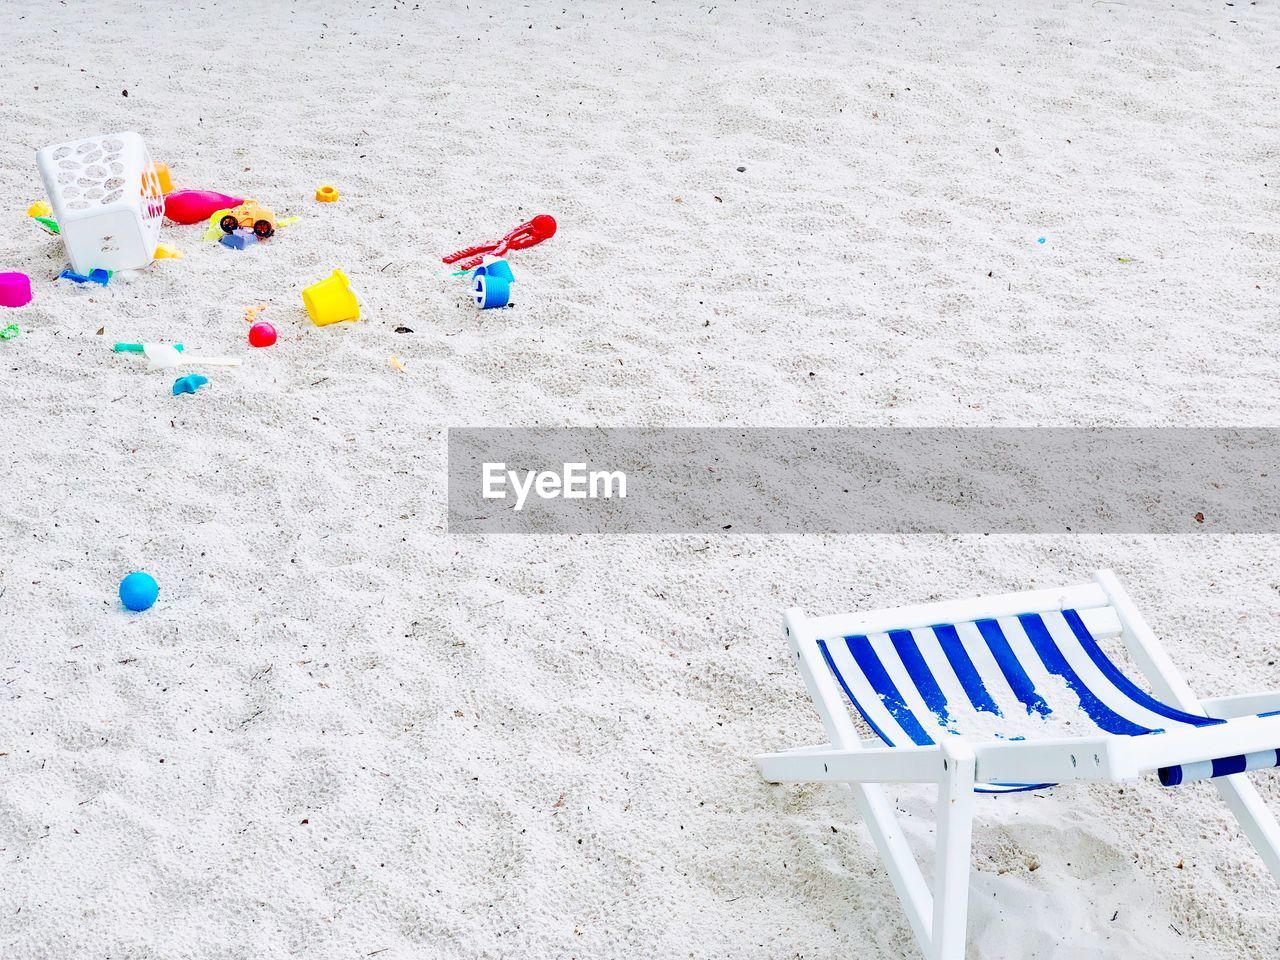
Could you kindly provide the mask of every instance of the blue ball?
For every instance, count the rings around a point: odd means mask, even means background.
[[[143,611],[149,609],[156,601],[158,594],[158,585],[155,579],[145,572],[132,572],[121,581],[119,588],[119,596],[124,606],[133,611]]]

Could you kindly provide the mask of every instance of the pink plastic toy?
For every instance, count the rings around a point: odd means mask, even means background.
[[[244,199],[228,196],[214,191],[180,190],[168,194],[164,199],[165,216],[171,220],[180,224],[195,224],[206,220],[219,210],[238,207]]]
[[[271,346],[277,342],[277,332],[271,324],[264,321],[254,323],[249,332],[249,342],[251,346],[258,348]]]
[[[457,265],[460,269],[468,270],[480,265],[485,254],[501,258],[508,250],[525,249],[553,236],[557,228],[556,220],[550,215],[542,214],[512,229],[503,239],[462,249],[442,258],[443,263]]]
[[[18,272],[11,272],[7,273],[0,273],[0,306],[9,307],[21,307],[31,302],[32,298],[30,279],[26,274]]]

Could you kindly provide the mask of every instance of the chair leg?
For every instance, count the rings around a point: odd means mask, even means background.
[[[1280,884],[1280,826],[1258,793],[1256,787],[1242,773],[1213,780],[1213,782],[1275,880]]]
[[[849,788],[857,801],[857,806],[872,836],[922,953],[927,959],[931,957],[933,899],[927,882],[896,818],[893,807],[887,798],[881,784],[849,784]]]
[[[963,960],[966,940],[975,773],[976,763],[972,749],[962,741],[943,738],[946,778],[939,784],[933,914],[930,960]]]

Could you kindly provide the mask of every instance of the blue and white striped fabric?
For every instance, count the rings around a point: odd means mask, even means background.
[[[887,745],[911,744],[927,746],[948,735],[964,735],[972,739],[1023,739],[1103,733],[1139,736],[1184,726],[1203,726],[1224,722],[1182,711],[1161,702],[1132,682],[1104,652],[1074,609],[818,640],[818,645],[832,673],[864,720]],[[1194,779],[1280,764],[1280,751],[1162,769],[1161,781],[1170,786]],[[983,784],[980,791],[1004,792],[1042,788],[1050,784]]]
[[[1280,766],[1280,750],[1266,750],[1248,754],[1163,768],[1158,771],[1160,782],[1166,786],[1175,786],[1194,780],[1225,776],[1254,770]]]

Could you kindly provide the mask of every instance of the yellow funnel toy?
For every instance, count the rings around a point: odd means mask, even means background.
[[[173,191],[173,187],[169,169],[165,163],[159,162],[152,162],[151,167],[157,176],[162,194],[167,194]]]
[[[322,326],[343,321],[359,319],[359,304],[355,295],[351,290],[347,276],[339,269],[335,269],[330,277],[305,288],[302,293],[304,304],[313,323]]]

